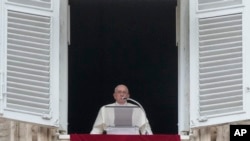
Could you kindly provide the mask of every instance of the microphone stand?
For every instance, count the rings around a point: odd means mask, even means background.
[[[133,99],[129,98],[124,98],[127,100],[131,101],[135,103],[141,108],[144,113],[146,118],[147,118],[146,115],[146,113],[144,109],[140,103]],[[148,133],[147,129],[148,129],[147,125],[148,127],[148,124],[146,124],[146,130],[145,135],[149,134]]]
[[[133,102],[137,104],[142,110],[145,114],[146,116],[146,113],[144,109],[140,103],[135,100],[130,98],[127,98],[125,99]]]

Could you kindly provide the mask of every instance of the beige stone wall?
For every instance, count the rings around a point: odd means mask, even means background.
[[[4,119],[1,119],[0,117],[0,141],[10,141],[10,122]]]
[[[56,131],[56,129],[52,129],[45,127],[42,126],[25,123],[18,122],[16,121],[12,121],[1,118],[0,119],[0,141],[70,141],[69,136],[69,135],[59,135]],[[230,137],[229,132],[230,134],[230,124],[224,124],[222,125],[205,127],[197,129],[194,129],[191,131],[189,136],[181,136],[182,141],[229,141]],[[245,121],[247,122],[232,123],[235,124],[246,124],[250,125],[250,121]]]
[[[69,136],[70,135],[63,135],[59,136],[59,134],[57,134],[55,129],[52,129],[44,127],[37,125],[6,120],[7,119],[0,118],[0,141],[70,141]],[[182,136],[182,141],[229,141],[229,125],[228,124],[214,127],[206,127],[199,129],[197,129],[193,130],[190,137],[184,139]]]
[[[190,135],[189,138],[190,141],[230,141],[230,124],[239,125],[250,125],[250,121],[241,121],[243,122],[238,122],[225,124],[214,126],[210,126],[192,130]]]
[[[37,125],[36,125],[25,123],[14,121],[7,120],[2,118],[0,118],[0,141],[57,141],[58,137],[58,134],[56,133],[56,129],[53,129]]]
[[[224,124],[226,125],[213,126],[209,127],[205,127],[198,129],[196,129],[192,130],[190,137],[190,141],[229,141],[229,124]]]

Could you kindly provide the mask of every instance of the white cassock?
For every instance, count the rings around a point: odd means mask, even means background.
[[[103,134],[103,132],[109,130],[111,126],[112,127],[116,127],[118,123],[122,125],[123,124],[128,124],[124,122],[131,122],[131,127],[137,128],[139,129],[138,134],[146,134],[151,135],[153,134],[147,118],[145,113],[142,109],[135,105],[130,103],[127,103],[123,105],[119,105],[118,103],[113,103],[101,107],[99,111],[92,130],[91,130],[90,134]],[[126,107],[130,107],[128,106],[134,107],[138,107],[136,108],[127,108],[132,110],[131,111],[126,111],[126,114],[118,111],[114,112],[116,111],[114,110],[118,108],[111,108],[114,107],[123,107],[121,106]],[[131,121],[121,121],[123,120],[117,121],[117,118],[114,117],[120,116],[118,117],[122,118],[128,115],[132,115]]]

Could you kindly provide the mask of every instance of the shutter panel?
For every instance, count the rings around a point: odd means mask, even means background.
[[[221,114],[243,110],[242,71],[242,14],[234,14],[232,15],[220,16],[216,17],[199,19],[199,70],[200,104],[200,116],[208,116],[212,115]]]
[[[249,101],[249,92],[244,89],[248,87],[248,84],[249,79],[246,73],[249,68],[250,63],[247,58],[246,54],[250,54],[247,50],[248,41],[243,39],[247,36],[247,32],[250,28],[245,25],[249,24],[249,18],[248,18],[250,6],[249,2],[243,4],[242,0],[232,0],[228,1],[220,0],[197,0],[197,3],[190,1],[190,79],[190,99],[193,99],[190,103],[190,111],[191,127],[197,127],[225,123],[250,119],[250,111],[249,104],[245,101]],[[244,11],[244,8],[249,9]]]
[[[58,77],[62,74],[59,72],[67,72],[66,69],[67,63],[59,62],[59,54],[66,54],[67,42],[66,36],[67,25],[61,24],[60,19],[64,24],[67,19],[67,17],[60,16],[60,6],[62,11],[66,11],[67,1],[53,0],[7,0],[0,2],[0,19],[0,40],[1,61],[0,68],[0,116],[5,118],[60,128],[62,130],[67,131],[67,113],[67,109],[62,110],[60,107],[67,107],[67,93],[61,90],[67,90],[66,85],[67,80],[66,76]],[[60,56],[62,60],[66,60],[66,57]],[[60,48],[65,51],[62,52]]]
[[[50,25],[51,21],[50,17],[36,15],[12,11],[8,11],[7,30],[7,95],[6,108],[13,110],[19,110],[23,112],[27,112],[41,115],[50,113]]]
[[[0,115],[4,114],[3,113],[3,88],[2,89],[3,83],[2,85],[3,81],[3,55],[4,57],[3,50],[3,35],[2,37],[3,33],[3,14],[1,14],[3,10],[3,3],[4,2],[0,1]]]

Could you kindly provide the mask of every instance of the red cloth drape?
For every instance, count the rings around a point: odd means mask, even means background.
[[[70,141],[180,141],[180,136],[178,135],[99,135],[81,134],[70,134]]]

